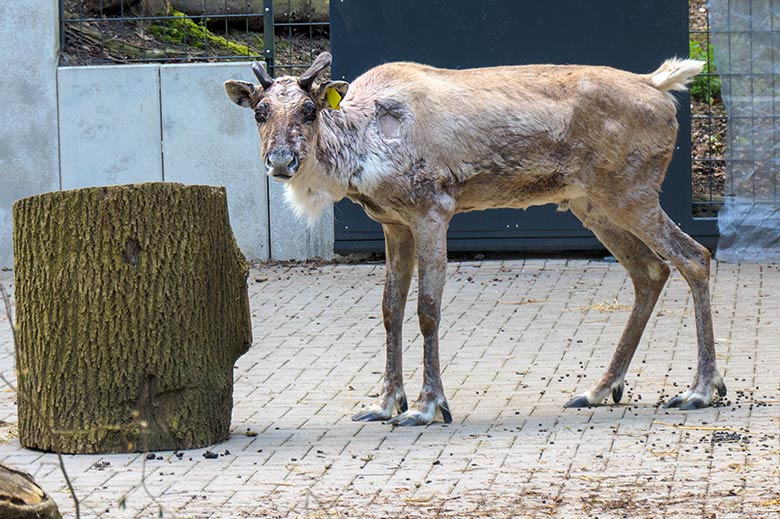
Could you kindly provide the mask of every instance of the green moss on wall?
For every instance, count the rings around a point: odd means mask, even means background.
[[[197,22],[181,12],[172,10],[167,14],[176,18],[165,20],[150,27],[150,31],[156,38],[173,43],[185,44],[198,49],[215,48],[223,49],[235,55],[256,55],[261,54],[249,46],[231,41],[210,31],[206,25],[206,19]]]

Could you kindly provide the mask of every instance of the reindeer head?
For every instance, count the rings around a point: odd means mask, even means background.
[[[314,81],[318,74],[330,65],[333,57],[326,52],[319,55],[310,68],[298,78],[288,76],[272,79],[257,61],[250,66],[260,82],[257,86],[244,81],[228,80],[224,85],[228,97],[237,105],[254,110],[262,145],[261,155],[267,169],[267,174],[273,178],[285,182],[290,180],[306,162],[313,152],[316,141],[321,110],[338,109],[340,100],[348,90],[348,83],[341,81],[331,81],[315,86]]]

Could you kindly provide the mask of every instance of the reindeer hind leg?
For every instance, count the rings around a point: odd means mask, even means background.
[[[665,407],[679,407],[683,409],[696,409],[713,405],[715,390],[721,396],[726,396],[726,386],[717,368],[709,290],[710,258],[709,251],[686,234],[672,221],[655,200],[653,204],[645,204],[626,210],[618,210],[612,206],[606,208],[611,218],[637,237],[660,256],[671,262],[680,272],[690,287],[694,304],[698,350],[697,370],[689,390],[671,400]]]
[[[635,300],[630,316],[607,369],[598,381],[586,392],[571,399],[564,407],[582,407],[600,404],[611,392],[614,403],[619,403],[623,396],[625,375],[653,309],[669,275],[670,270],[663,260],[634,235],[611,222],[608,217],[588,200],[578,199],[571,202],[570,209],[597,237],[628,271],[633,283]]]

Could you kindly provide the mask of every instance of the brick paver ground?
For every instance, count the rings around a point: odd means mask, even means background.
[[[82,504],[82,517],[156,517],[161,506],[166,517],[194,518],[285,517],[317,518],[428,517],[621,517],[716,518],[777,517],[780,512],[780,274],[779,266],[714,264],[712,291],[719,364],[730,392],[721,406],[699,411],[663,410],[656,405],[682,390],[692,379],[696,355],[695,329],[689,289],[675,271],[659,302],[629,372],[623,405],[564,411],[561,405],[600,377],[627,318],[633,291],[620,265],[579,259],[451,262],[444,304],[441,348],[444,386],[454,415],[453,424],[394,429],[381,423],[352,423],[349,418],[380,389],[384,361],[383,330],[380,305],[384,265],[262,265],[252,269],[249,280],[255,343],[237,363],[231,440],[211,447],[220,458],[204,459],[204,449],[185,452],[181,460],[169,452],[156,453],[163,459],[146,461],[143,455],[65,456],[66,465]],[[15,436],[15,394],[7,388],[0,395],[0,460],[31,472],[72,518],[72,507],[55,456],[21,448]],[[414,285],[406,315],[404,360],[407,394],[414,398],[421,383],[421,341],[414,313],[416,298]],[[7,377],[13,374],[12,343],[7,319],[0,318],[0,367]],[[139,483],[144,472],[147,492]]]

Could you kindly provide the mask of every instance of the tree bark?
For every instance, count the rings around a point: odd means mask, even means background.
[[[228,437],[232,404],[233,366],[251,344],[251,325],[246,284],[247,266],[230,229],[224,188],[163,183],[150,183],[49,193],[20,200],[13,207],[18,344],[17,355],[19,434],[24,447],[67,453],[99,453],[198,448],[223,440]]]
[[[7,466],[0,463],[0,519],[61,519],[57,505],[34,481],[30,475]]]

